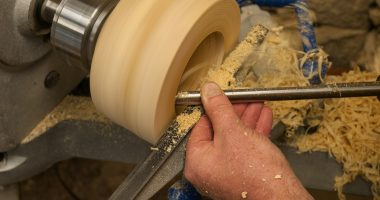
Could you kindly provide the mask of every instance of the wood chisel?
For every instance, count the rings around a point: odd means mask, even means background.
[[[229,98],[232,103],[247,103],[267,101],[297,100],[308,99],[344,98],[351,97],[377,96],[380,101],[380,81],[378,78],[378,81],[372,82],[341,83],[314,85],[303,87],[290,87],[268,88],[237,89],[231,90],[225,90],[225,95]],[[179,92],[176,97],[176,105],[201,105],[201,96],[200,91],[188,91],[186,92]]]

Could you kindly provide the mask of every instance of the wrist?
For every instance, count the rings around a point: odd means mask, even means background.
[[[250,192],[251,194],[252,199],[265,199],[272,200],[282,199],[286,200],[289,199],[312,200],[314,199],[303,186],[295,175],[291,173],[291,174],[280,175],[280,174],[276,175],[273,177],[267,179],[263,178],[262,181],[262,185],[258,187],[252,188]],[[258,191],[257,188],[262,188]]]

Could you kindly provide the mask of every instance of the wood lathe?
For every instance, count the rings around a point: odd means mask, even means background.
[[[115,0],[46,0],[44,1],[31,1],[26,21],[33,21],[33,27],[27,28],[31,35],[41,35],[49,38],[55,53],[64,63],[69,68],[79,68],[81,76],[89,74],[91,78],[91,96],[97,108],[113,121],[127,128],[140,137],[153,144],[157,141],[170,120],[174,115],[174,98],[180,83],[193,89],[197,87],[193,78],[191,84],[181,79],[182,75],[191,76],[204,74],[210,66],[219,65],[227,52],[231,51],[237,41],[240,28],[240,16],[238,4],[232,0],[225,1],[215,0],[205,2],[163,1],[143,1],[139,2],[130,0],[119,1]],[[25,63],[11,63],[4,60],[4,69],[13,70],[21,69]],[[28,130],[20,130],[16,138],[9,138],[15,146],[22,137],[26,136]]]
[[[115,0],[9,0],[0,3],[0,38],[2,46],[0,50],[0,92],[2,96],[0,103],[0,185],[12,184],[41,172],[56,162],[74,157],[116,161],[135,164],[142,163],[123,186],[127,187],[133,185],[124,194],[133,194],[132,199],[148,199],[169,182],[182,171],[185,148],[186,135],[177,135],[172,131],[179,126],[172,120],[175,116],[176,95],[178,90],[191,91],[198,89],[202,78],[211,66],[220,65],[225,57],[237,44],[241,22],[239,5],[233,0],[161,0],[157,1]],[[86,77],[90,77],[91,97],[97,109],[116,124],[110,124],[69,120],[61,122],[41,135],[26,142],[22,142],[36,125],[68,94]],[[311,158],[307,156],[298,156],[293,148],[282,147],[289,160],[299,166],[304,166]],[[325,189],[325,184],[317,178],[302,174],[305,185],[314,186],[318,189]],[[322,168],[331,168],[333,172],[339,167],[335,161],[329,159]],[[256,1],[270,6],[275,5],[274,1]],[[295,1],[282,1],[281,6],[286,6]],[[313,158],[324,159],[324,154],[316,154]],[[189,96],[185,96],[184,104],[188,105]],[[190,109],[183,112],[190,115],[194,110]],[[305,15],[302,9],[296,9],[301,15]],[[330,180],[336,173],[332,173],[326,179]],[[304,48],[310,50],[316,46],[312,45]],[[199,92],[195,94],[199,105]],[[304,65],[313,65],[312,60]],[[115,192],[114,199],[120,198]],[[306,31],[308,38],[312,32]],[[159,150],[151,150],[152,145]],[[265,37],[261,37],[258,46]]]
[[[57,161],[72,156],[100,158],[136,163],[150,151],[148,147],[157,142],[175,114],[175,95],[180,84],[185,88],[194,89],[198,87],[194,77],[201,77],[212,65],[220,65],[225,54],[231,51],[236,45],[240,30],[240,6],[233,0],[185,1],[85,0],[18,0],[1,2],[0,11],[1,38],[2,44],[0,56],[0,76],[2,99],[0,103],[0,149],[1,155],[0,184],[11,184],[44,170],[48,166]],[[117,125],[113,125],[112,136],[121,138],[106,138],[100,133],[85,137],[92,132],[86,130],[84,134],[66,136],[65,140],[52,134],[45,133],[24,141],[36,125],[71,91],[88,75],[90,79],[91,96],[96,108],[114,122],[128,129],[120,129]],[[78,141],[83,144],[94,140],[87,145],[77,145],[69,150],[69,141]],[[117,148],[101,148],[101,146],[113,146],[114,140],[123,143]],[[191,83],[181,74],[191,78]],[[84,152],[96,148],[89,154]],[[109,125],[95,124],[104,127]],[[45,141],[52,145],[46,145]]]

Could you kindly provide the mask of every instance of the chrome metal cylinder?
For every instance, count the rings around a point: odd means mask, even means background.
[[[380,99],[380,81],[375,82],[367,82],[345,83],[339,83],[323,85],[314,85],[306,87],[291,87],[269,88],[242,89],[230,90],[224,90],[225,94],[232,103],[250,103],[268,101],[296,100],[311,99],[338,98],[376,96]],[[199,91],[192,91],[188,92],[181,92],[176,95],[176,105],[201,105],[201,95]]]
[[[60,52],[65,58],[69,65],[75,66],[79,67],[88,73],[90,69],[90,66],[96,41],[101,28],[107,16],[117,4],[118,0],[62,0],[56,9],[54,3],[50,4],[45,4],[45,13],[41,16],[47,20],[51,19],[51,12],[55,9],[54,17],[52,22],[51,35],[51,42],[56,50]],[[52,2],[58,2],[56,1],[48,0]]]

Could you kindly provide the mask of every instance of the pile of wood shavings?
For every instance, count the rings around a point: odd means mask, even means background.
[[[304,76],[299,68],[299,57],[304,58],[310,56],[289,48],[286,44],[281,43],[282,40],[280,35],[274,32],[270,32],[267,37],[264,43],[259,50],[252,53],[248,62],[243,65],[242,69],[248,69],[245,73],[245,79],[242,86],[249,88],[287,87],[308,86],[310,82]],[[266,102],[266,105],[273,109],[274,119],[286,125],[286,136],[290,138],[294,137],[298,128],[305,125],[305,119],[308,115],[312,115],[316,107],[317,101],[313,100],[297,100],[293,101],[280,101]],[[314,124],[319,124],[317,120]]]
[[[191,128],[198,122],[201,117],[203,113],[202,108],[198,106],[193,106],[191,107],[189,106],[175,118],[169,126],[166,131],[166,138],[163,139],[166,141],[163,145],[159,147],[158,150],[161,149],[162,149],[167,152],[170,153],[178,143],[183,136],[190,131]],[[153,150],[157,150],[157,149],[158,148],[151,148]]]
[[[176,121],[178,124],[178,133],[181,134],[185,134],[188,129],[193,125],[198,122],[202,114],[202,113],[199,107],[197,107],[197,108],[193,110],[193,112],[189,114],[185,113],[183,113],[179,115],[176,117]]]
[[[319,101],[311,100],[284,101],[278,102],[266,102],[266,105],[273,108],[274,118],[283,123],[288,127],[286,133],[289,138],[294,139],[292,145],[296,146],[301,152],[312,151],[321,151],[328,152],[335,157],[337,161],[343,164],[344,174],[336,178],[336,182],[335,186],[338,192],[340,199],[345,199],[343,192],[343,186],[352,181],[359,175],[363,176],[372,183],[372,191],[375,199],[380,199],[380,150],[379,146],[380,142],[380,102],[374,97],[334,99],[324,101],[325,110],[320,110]],[[303,63],[311,56],[317,56],[321,62],[327,57],[323,51],[319,51],[318,55],[303,54],[293,50],[281,44],[281,36],[271,32],[264,43],[258,51],[253,53],[247,63],[244,63],[242,69],[246,68],[244,75],[245,79],[243,86],[252,88],[259,87],[284,87],[305,86],[309,85],[308,79],[303,76],[302,72],[299,68],[299,60]],[[376,80],[377,74],[366,72],[361,72],[357,69],[341,76],[331,76],[325,81],[329,83],[344,82],[372,81]],[[320,126],[319,130],[315,134],[299,136],[295,134],[298,127],[305,125],[305,119],[316,117],[314,122],[309,121],[309,125]],[[265,68],[270,67],[270,69],[259,70],[264,67]]]
[[[38,137],[57,124],[62,121],[69,120],[78,120],[93,121],[105,123],[111,123],[111,121],[103,115],[97,111],[95,107],[92,102],[91,98],[87,97],[67,96],[62,101],[59,105],[54,108],[54,110],[45,117],[30,133],[27,137],[23,139],[22,143],[24,144],[29,142]]]
[[[327,152],[334,157],[339,162],[343,164],[343,174],[335,178],[335,187],[338,193],[340,199],[345,199],[343,192],[344,185],[353,181],[359,174],[372,183],[371,189],[375,199],[380,199],[380,103],[376,97],[363,97],[361,98],[329,99],[324,101],[325,108],[323,114],[323,120],[317,132],[309,135],[303,135],[299,136],[294,145],[298,148],[300,152],[315,151]],[[377,73],[361,72],[359,68],[339,76],[329,76],[326,81],[332,83],[341,82],[375,81],[378,75]]]

